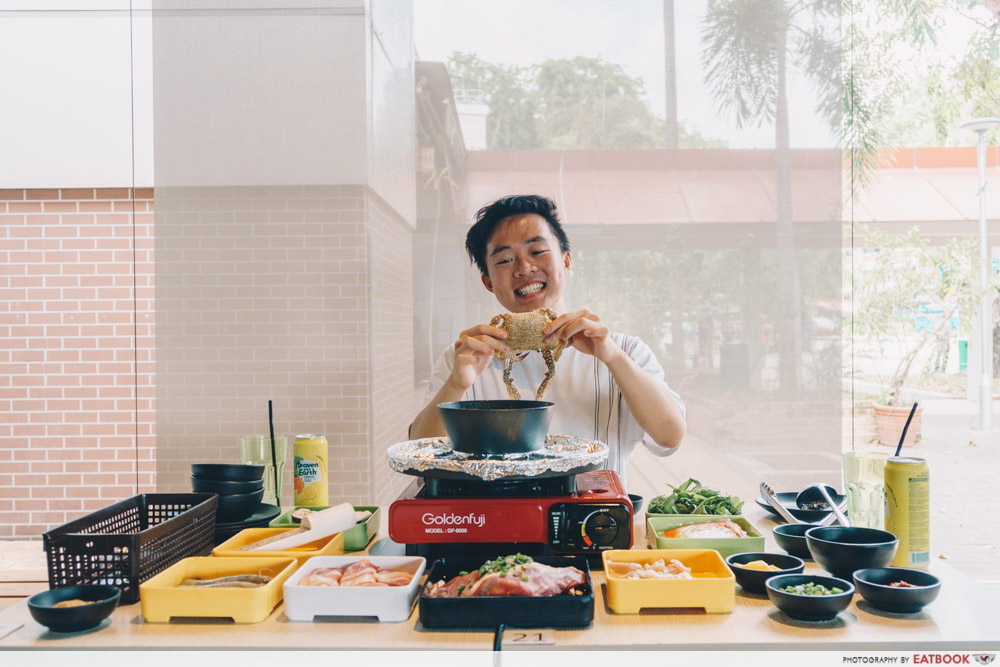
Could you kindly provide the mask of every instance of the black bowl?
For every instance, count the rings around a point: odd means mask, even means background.
[[[862,569],[854,572],[853,577],[858,591],[864,599],[878,609],[901,614],[916,613],[938,596],[941,584],[938,578],[921,570],[888,567]],[[889,584],[901,581],[911,584],[915,587],[893,587]]]
[[[794,556],[759,552],[748,552],[730,555],[725,560],[732,570],[736,580],[745,591],[757,593],[765,593],[765,582],[772,577],[787,574],[797,574],[802,572],[804,568],[803,560]],[[761,560],[782,569],[776,570],[760,570],[750,569],[740,566],[757,560]]]
[[[633,516],[638,515],[642,507],[644,500],[642,496],[635,494],[628,493],[628,495],[633,505]]]
[[[482,456],[497,456],[513,453],[525,453],[537,450],[544,446],[549,424],[551,420],[553,403],[542,401],[483,400],[479,401],[458,401],[438,404],[438,409],[454,450]]]
[[[208,479],[204,479],[191,475],[192,491],[200,493],[215,493],[221,496],[249,493],[263,488],[263,479],[248,481],[220,481]]]
[[[265,465],[237,464],[218,464],[203,463],[199,464],[192,464],[192,475],[202,480],[217,481],[238,481],[243,482],[261,480],[265,469]]]
[[[76,632],[86,630],[97,626],[115,610],[121,597],[121,590],[113,586],[94,584],[55,589],[39,593],[29,598],[27,603],[31,616],[39,623],[56,632]],[[52,606],[59,602],[75,599],[87,601],[92,604],[63,608]]]
[[[805,532],[815,526],[811,524],[782,524],[774,527],[773,534],[775,540],[779,547],[791,555],[799,558],[812,560],[812,556],[807,545],[805,537]]]
[[[774,576],[764,582],[768,597],[775,606],[792,618],[799,620],[817,622],[834,620],[838,613],[849,606],[855,591],[855,586],[848,581],[838,578],[823,576],[796,574]],[[808,583],[809,582],[822,585],[829,589],[836,587],[842,589],[842,593],[827,595],[802,595],[783,592],[780,588]]]
[[[242,494],[223,496],[218,496],[218,505],[216,513],[216,521],[224,523],[244,520],[253,514],[261,503],[264,489]]]
[[[858,527],[828,526],[830,527],[813,527],[806,532],[806,541],[813,558],[821,567],[835,576],[849,580],[854,570],[887,566],[892,560],[898,548],[898,540],[895,535],[889,532],[877,529]]]

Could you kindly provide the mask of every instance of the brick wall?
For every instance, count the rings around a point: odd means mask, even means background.
[[[124,189],[0,190],[0,481],[0,537],[28,537],[139,492],[187,492],[192,461],[239,461],[238,435],[267,431],[267,399],[273,399],[278,433],[324,432],[330,442],[330,500],[386,504],[408,480],[390,472],[383,456],[388,446],[404,438],[414,407],[412,344],[412,229],[384,201],[362,186],[162,189],[157,192],[156,286],[154,276],[153,191]],[[285,470],[283,504],[291,504],[291,466]],[[159,326],[154,332],[154,298]]]
[[[390,445],[406,439],[409,424],[421,406],[414,403],[413,238],[412,228],[378,197],[370,194],[368,198],[368,235],[371,290],[372,356],[372,446],[370,450],[374,498],[377,503],[384,506],[396,497],[413,478],[392,472],[386,461],[385,453]]]
[[[0,537],[30,536],[131,495],[153,490],[155,466],[153,415],[153,307],[152,190],[115,189],[86,189],[0,190],[0,394]]]
[[[285,186],[257,188],[161,188],[157,190],[157,365],[158,485],[162,490],[187,491],[191,462],[238,462],[240,434],[267,432],[267,400],[273,400],[276,433],[325,433],[329,446],[329,502],[380,503],[387,499],[374,481],[389,476],[382,454],[388,445],[403,438],[412,412],[412,307],[410,227],[364,186]],[[285,467],[283,504],[291,504],[291,466]]]

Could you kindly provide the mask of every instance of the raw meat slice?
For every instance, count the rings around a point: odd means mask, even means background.
[[[573,587],[586,583],[586,576],[582,571],[574,567],[554,567],[534,562],[521,566],[512,567],[505,575],[493,573],[487,575],[477,582],[471,589],[462,592],[462,596],[515,596],[548,597],[560,594]]]
[[[413,574],[405,572],[388,570],[386,571],[378,571],[375,576],[377,582],[386,584],[390,586],[406,586],[411,582]]]

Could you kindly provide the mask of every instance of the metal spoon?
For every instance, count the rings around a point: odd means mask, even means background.
[[[808,486],[796,495],[796,504],[801,508],[810,506],[808,505],[821,501],[825,501],[829,508],[834,514],[838,522],[845,527],[851,526],[846,517],[834,501],[832,496],[836,494],[836,489],[829,485],[816,483]]]

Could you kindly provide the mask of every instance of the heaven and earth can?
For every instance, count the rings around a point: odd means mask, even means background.
[[[325,506],[329,504],[328,493],[328,445],[325,436],[321,434],[296,434],[293,446],[294,466],[294,505],[299,506]]]
[[[929,470],[926,459],[900,456],[888,458],[885,466],[884,477],[885,501],[885,530],[895,534],[899,541],[899,548],[890,565],[904,567],[928,567],[930,560],[929,523]]]

